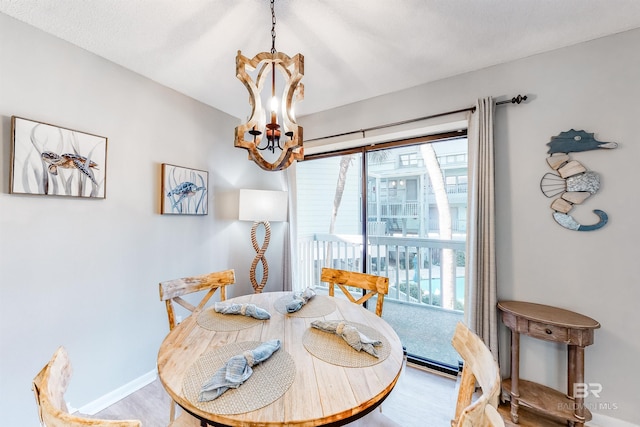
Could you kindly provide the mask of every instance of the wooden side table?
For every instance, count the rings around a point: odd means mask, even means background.
[[[600,327],[599,322],[584,315],[551,306],[517,301],[500,301],[498,307],[502,313],[502,321],[511,331],[511,378],[503,381],[503,393],[509,396],[511,403],[511,417],[513,422],[518,423],[518,410],[520,405],[545,414],[573,425],[581,427],[592,418],[591,412],[585,407],[583,395],[574,396],[574,383],[584,383],[584,348],[594,342],[594,330]],[[533,382],[519,379],[520,334],[555,342],[564,343],[568,346],[568,373],[567,394]]]

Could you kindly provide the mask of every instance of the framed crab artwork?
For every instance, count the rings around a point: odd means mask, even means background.
[[[14,194],[24,194],[64,196],[105,199],[107,138],[19,117],[12,116],[12,158],[10,178],[10,192]]]
[[[200,170],[188,168],[162,163],[162,181],[161,214],[190,215],[208,215],[208,172]]]

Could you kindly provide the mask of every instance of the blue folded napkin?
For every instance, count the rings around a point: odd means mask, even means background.
[[[383,343],[379,340],[372,339],[358,331],[356,327],[349,325],[342,321],[313,321],[311,324],[312,327],[328,333],[334,333],[342,338],[353,348],[358,351],[364,351],[377,358],[379,357],[376,348],[374,347],[379,346]]]
[[[252,375],[253,371],[251,367],[256,365],[268,359],[273,353],[279,349],[281,345],[280,340],[275,339],[261,344],[253,350],[248,350],[238,355],[231,357],[222,368],[217,371],[210,380],[203,384],[199,396],[199,401],[202,402],[214,400],[231,388],[238,388]]]
[[[228,303],[226,302],[214,302],[214,310],[219,313],[224,314],[238,314],[247,316],[262,320],[269,319],[271,317],[269,312],[253,304]]]
[[[304,305],[312,298],[316,295],[315,291],[309,287],[308,287],[302,292],[294,294],[294,299],[286,304],[286,309],[288,313],[298,312],[302,307]]]

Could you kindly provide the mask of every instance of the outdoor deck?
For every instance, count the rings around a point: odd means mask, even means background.
[[[463,320],[463,312],[447,310],[429,306],[399,302],[390,298],[385,298],[383,313],[383,317],[394,329],[399,336],[408,353],[457,367],[460,357],[451,345],[451,341],[457,323]]]

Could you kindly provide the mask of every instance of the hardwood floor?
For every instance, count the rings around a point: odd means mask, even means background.
[[[91,418],[114,419],[133,419],[142,420],[142,427],[166,427],[169,421],[170,399],[159,380],[157,378],[155,381],[135,392],[125,398],[96,414]]]
[[[395,388],[382,405],[382,413],[377,409],[363,418],[347,425],[353,427],[368,427],[396,425],[403,427],[449,427],[451,418],[455,410],[457,395],[455,380],[408,365],[404,370]],[[116,419],[138,419],[142,421],[143,427],[166,427],[168,423],[170,401],[160,382],[157,380],[95,415],[95,418]]]

